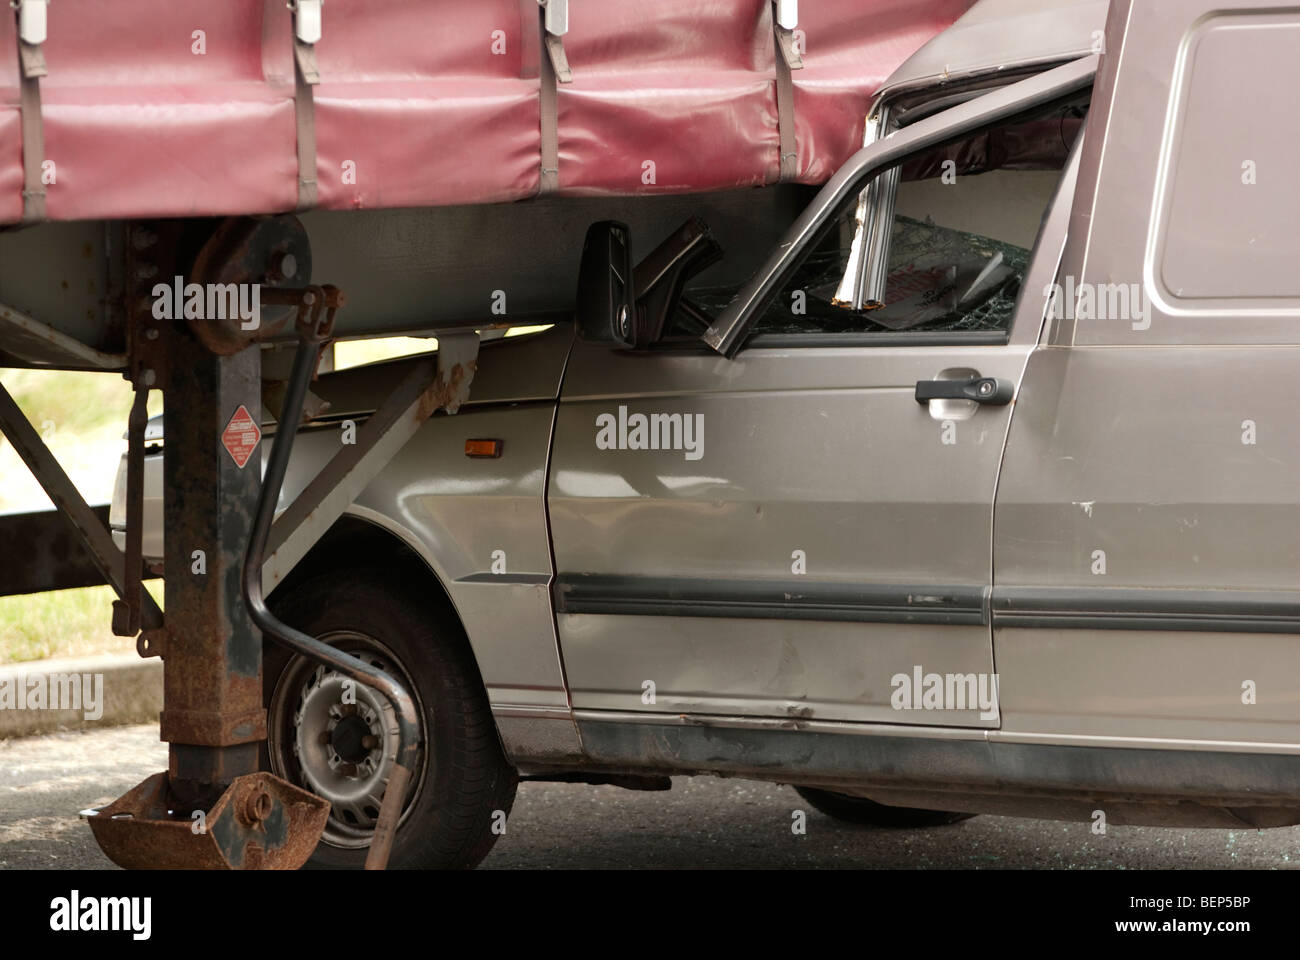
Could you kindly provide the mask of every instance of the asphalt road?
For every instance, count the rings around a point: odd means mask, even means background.
[[[1268,830],[1192,830],[1111,826],[1106,835],[1093,835],[1088,824],[982,816],[954,826],[913,830],[885,830],[846,826],[808,809],[806,835],[792,834],[791,813],[808,807],[788,786],[710,778],[676,778],[670,792],[645,793],[604,786],[528,783],[521,786],[507,829],[482,867],[500,869],[597,868],[789,868],[793,867],[1158,869],[1167,868],[1287,868],[1300,864],[1300,827]],[[157,727],[146,725],[0,741],[0,869],[112,868],[77,815],[79,809],[105,803],[166,765],[166,747],[157,741]]]

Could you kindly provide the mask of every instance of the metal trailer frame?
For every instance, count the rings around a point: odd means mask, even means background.
[[[161,738],[169,743],[169,765],[105,808],[85,812],[98,843],[115,863],[129,867],[297,868],[312,854],[326,823],[329,803],[259,768],[259,744],[267,736],[262,686],[262,643],[267,636],[377,691],[394,706],[400,744],[366,863],[367,870],[386,866],[420,733],[414,699],[392,676],[278,621],[263,596],[284,578],[428,418],[439,410],[454,414],[468,397],[476,365],[480,334],[468,324],[441,331],[437,355],[421,360],[278,520],[275,508],[308,389],[345,297],[335,286],[307,284],[291,269],[277,276],[287,245],[311,262],[295,218],[251,221],[236,217],[219,223],[190,262],[194,225],[176,221],[127,224],[124,296],[125,354],[105,354],[30,316],[0,306],[0,351],[53,367],[122,371],[136,391],[128,427],[126,550],[117,549],[105,525],[105,509],[89,507],[8,392],[0,385],[0,427],[59,509],[5,519],[6,530],[36,536],[62,528],[62,548],[39,563],[43,575],[19,578],[16,593],[105,581],[115,589],[113,631],[137,638],[138,653],[164,659],[164,708],[160,718]],[[204,270],[274,278],[264,295],[274,321],[252,332],[239,329],[237,320],[159,322],[150,307],[149,280],[192,268],[201,275]],[[268,333],[281,337],[290,318],[299,339],[264,479],[227,453],[218,440],[237,410],[262,410],[262,352],[258,342]],[[141,554],[145,403],[150,388],[164,391],[166,436],[165,616],[142,586],[146,571]],[[191,562],[202,551],[203,573]]]

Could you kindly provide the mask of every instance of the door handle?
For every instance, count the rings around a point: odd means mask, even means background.
[[[1002,378],[986,377],[978,377],[965,380],[924,380],[916,382],[915,399],[921,404],[933,399],[954,399],[971,400],[981,404],[996,405],[1004,405],[1010,402],[1014,395],[1015,386],[1013,382]]]

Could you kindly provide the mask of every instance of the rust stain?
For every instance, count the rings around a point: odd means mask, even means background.
[[[453,365],[450,372],[450,382],[444,382],[441,372],[432,385],[421,394],[416,413],[417,420],[422,421],[430,416],[437,410],[454,402],[459,391],[466,378],[466,370],[464,365],[458,363]]]

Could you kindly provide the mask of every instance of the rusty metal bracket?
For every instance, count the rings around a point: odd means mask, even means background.
[[[223,220],[205,241],[191,267],[191,280],[214,294],[224,289],[226,298],[237,288],[255,290],[259,306],[257,316],[247,321],[230,313],[231,300],[227,299],[223,311],[221,296],[216,297],[216,315],[185,319],[191,330],[209,350],[218,355],[235,355],[251,343],[263,342],[283,333],[293,315],[292,311],[265,308],[293,306],[305,290],[321,289],[310,285],[312,262],[308,234],[296,216],[284,214],[271,217],[233,217]]]
[[[73,524],[84,542],[96,567],[121,599],[125,599],[128,579],[125,555],[113,543],[110,533],[87,503],[6,389],[0,384],[0,430],[8,439],[57,508],[64,513]],[[139,599],[139,615],[141,624],[149,629],[162,626],[162,612],[148,592],[141,591]]]
[[[198,812],[176,807],[168,795],[168,776],[162,772],[151,776],[106,807],[82,811],[100,847],[113,862],[127,869],[299,869],[314,851],[329,815],[329,802],[267,772],[237,776],[211,807],[196,818]]]
[[[298,317],[299,344],[287,387],[285,400],[267,467],[244,563],[243,590],[250,617],[261,631],[290,649],[326,665],[382,694],[393,705],[398,727],[399,745],[365,864],[366,869],[383,869],[387,863],[411,775],[419,755],[419,714],[412,696],[390,675],[359,659],[283,623],[266,606],[262,586],[262,568],[274,511],[282,486],[307,390],[319,356],[320,346],[328,336],[343,297],[334,287],[309,287],[310,300],[303,298]]]
[[[170,356],[165,346],[160,325],[165,322],[153,318],[153,292],[156,281],[170,280],[176,269],[176,251],[183,245],[184,225],[176,221],[133,221],[127,224],[125,232],[125,333],[128,363],[124,376],[134,384],[143,384],[165,390],[170,374]]]
[[[112,631],[116,636],[134,637],[141,631],[141,616],[143,565],[142,539],[143,533],[144,437],[148,419],[147,408],[148,388],[137,383],[128,423],[128,435],[126,509],[125,581],[122,598],[113,602]],[[146,644],[137,642],[137,649],[143,657]]]

